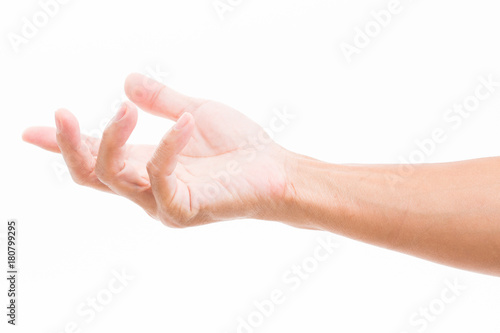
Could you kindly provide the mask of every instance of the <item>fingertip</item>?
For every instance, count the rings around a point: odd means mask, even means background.
[[[186,112],[179,117],[179,118],[174,126],[174,130],[179,131],[186,128],[192,123],[194,119],[192,115],[190,113]]]
[[[134,127],[138,117],[138,112],[137,108],[134,103],[133,103],[129,101],[124,101],[122,105],[123,108],[125,108],[127,116],[127,117],[131,117],[132,121],[133,119]]]
[[[176,123],[165,135],[162,139],[161,145],[170,147],[169,149],[173,154],[177,154],[181,152],[187,144],[191,138],[193,132],[194,126],[194,119],[191,114],[186,112],[180,117]]]
[[[127,97],[134,103],[143,110],[156,115],[174,120],[178,119],[183,111],[196,109],[202,100],[183,95],[166,86],[162,83],[142,74],[132,73],[126,78],[124,87]]]
[[[118,124],[118,128],[122,129],[131,127],[132,130],[136,125],[138,117],[138,112],[136,107],[133,103],[128,101],[124,101],[121,105],[114,117],[112,118],[106,128],[112,127],[110,126],[116,127]]]
[[[148,87],[153,87],[155,81],[151,79],[144,75],[137,73],[132,73],[126,78],[125,83],[124,89],[127,96],[130,100],[139,103],[147,101],[148,97]]]
[[[103,136],[103,143],[106,145],[110,145],[114,147],[119,146],[125,145],[125,144],[135,127],[137,123],[138,118],[138,114],[137,109],[133,103],[126,101],[124,101],[114,117],[110,120],[104,131]]]
[[[139,73],[135,72],[128,75],[125,80],[125,91],[127,91],[127,89],[133,86],[136,82],[140,81],[143,75]]]
[[[56,132],[58,138],[58,142],[61,143],[61,136],[65,139],[62,141],[67,141],[71,146],[75,147],[79,147],[81,142],[80,129],[79,124],[77,119],[69,110],[63,109],[59,109],[55,112]]]
[[[64,116],[68,111],[65,109],[62,108],[55,111],[55,116],[56,120],[58,118],[64,117]]]
[[[60,108],[54,114],[56,126],[58,132],[61,132],[63,128],[68,127],[66,126],[74,127],[76,123],[77,127],[78,126],[78,122],[76,118],[72,113],[65,109]]]
[[[133,110],[137,111],[137,108],[135,104],[130,101],[126,100],[124,102],[123,100],[122,106],[124,106],[129,110]]]
[[[33,144],[37,144],[40,140],[42,138],[49,136],[53,133],[53,128],[49,127],[28,127],[23,131],[22,136],[22,140],[29,143]]]
[[[23,130],[25,131],[22,132],[22,136],[21,136],[23,141],[28,143],[32,143],[31,138],[32,133],[33,129],[30,127]]]
[[[64,108],[61,108],[55,111],[56,116],[58,116],[66,118],[74,118],[76,121],[76,117],[68,110]]]
[[[28,142],[26,143],[32,144],[49,151],[59,153],[60,151],[55,138],[55,132],[54,128],[50,127],[29,127],[23,131],[22,136],[23,141]]]

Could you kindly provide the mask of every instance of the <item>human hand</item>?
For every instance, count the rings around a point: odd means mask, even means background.
[[[161,84],[140,74],[132,74],[126,79],[125,88],[127,96],[133,103],[125,102],[106,128],[101,139],[82,135],[76,118],[69,111],[62,109],[55,112],[56,129],[45,127],[30,127],[23,134],[23,140],[47,150],[62,154],[75,183],[123,196],[137,203],[151,216],[172,227],[187,227],[223,220],[239,218],[264,218],[271,215],[287,192],[286,162],[288,152],[270,139],[261,127],[236,110],[216,102],[184,96]],[[137,123],[137,110],[134,104],[147,112],[176,121],[175,125],[167,132],[158,145],[132,145],[126,143]]]

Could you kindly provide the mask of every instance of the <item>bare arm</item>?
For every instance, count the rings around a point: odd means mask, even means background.
[[[381,166],[333,165],[289,152],[271,140],[260,126],[237,111],[220,103],[185,96],[139,74],[132,74],[126,81],[125,90],[131,102],[126,102],[108,125],[100,139],[81,135],[77,119],[67,110],[56,111],[56,128],[36,127],[27,129],[23,135],[24,140],[47,150],[62,154],[74,180],[79,184],[128,198],[140,206],[152,217],[171,227],[190,227],[223,220],[254,218],[281,221],[296,227],[331,231],[348,237],[449,265],[500,276],[500,157],[453,163],[413,166],[411,172],[402,173],[401,166],[393,165]],[[137,123],[137,106],[145,111],[177,122],[156,145],[131,145],[126,142]]]
[[[294,154],[288,160],[289,190],[279,214],[271,218],[337,233],[355,239],[448,265],[489,274],[500,275],[500,158],[488,158],[451,163],[415,165],[405,174],[399,165],[350,166],[329,164]]]

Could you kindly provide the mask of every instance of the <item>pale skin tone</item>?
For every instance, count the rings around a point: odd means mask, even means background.
[[[23,134],[24,140],[47,150],[62,154],[74,180],[79,184],[126,197],[142,207],[149,215],[171,227],[188,227],[224,220],[250,218],[279,221],[301,228],[329,231],[362,241],[459,268],[500,276],[500,157],[488,158],[451,163],[414,165],[404,171],[397,165],[343,165],[331,164],[293,153],[273,142],[258,125],[236,110],[216,102],[185,96],[140,74],[132,74],[126,80],[125,91],[131,102],[125,102],[99,139],[81,135],[76,118],[67,110],[58,110],[55,115],[57,129],[46,127],[29,127]],[[158,145],[134,145],[126,143],[137,122],[137,107],[155,115],[173,120],[177,123],[168,131]]]

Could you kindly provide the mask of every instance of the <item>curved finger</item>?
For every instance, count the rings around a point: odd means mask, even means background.
[[[56,153],[60,153],[60,150],[56,140],[56,129],[52,127],[30,127],[25,130],[22,135],[22,138],[24,141],[37,146],[46,150]]]
[[[162,139],[153,156],[147,165],[147,169],[150,179],[152,190],[159,210],[164,212],[167,207],[172,201],[177,189],[177,179],[174,173],[176,167],[179,154],[189,141],[191,137],[194,127],[194,121],[192,116],[188,113],[184,113],[177,122]]]
[[[125,90],[126,94],[130,100],[142,109],[155,115],[160,116],[174,120],[177,120],[184,112],[188,112],[202,104],[203,100],[196,98],[186,96],[177,92],[157,81],[142,74],[134,73],[128,76],[125,82]]]
[[[99,181],[94,172],[95,160],[88,145],[83,143],[78,122],[74,115],[65,109],[61,109],[55,112],[56,130],[56,141],[59,148],[68,167],[70,173],[73,179],[77,184],[89,186],[104,191],[110,192],[110,190],[106,185]]]
[[[137,110],[133,104],[129,102],[125,102],[103,132],[103,135],[97,158],[95,171],[99,180],[110,188],[116,193],[126,197],[146,208],[151,209],[152,194],[144,190],[150,187],[149,181],[141,177],[138,171],[132,166],[126,164],[126,143],[137,123]]]
[[[29,127],[23,132],[22,137],[23,141],[37,146],[48,151],[56,153],[62,153],[57,143],[56,134],[56,129],[52,127]],[[85,142],[88,146],[90,150],[93,155],[97,154],[99,148],[100,140],[96,138],[81,134],[81,140]]]

